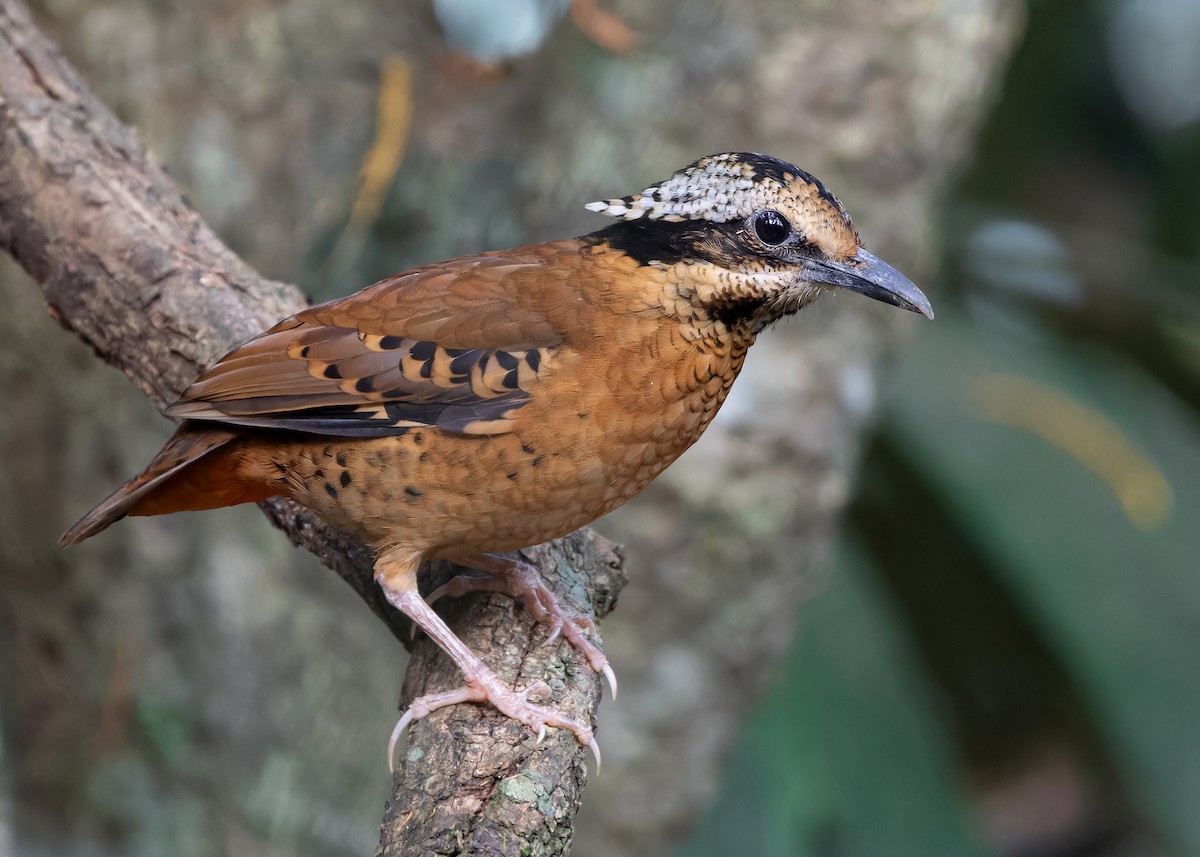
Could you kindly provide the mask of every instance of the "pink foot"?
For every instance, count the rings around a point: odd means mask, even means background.
[[[575,735],[577,741],[592,752],[598,772],[601,765],[600,752],[590,726],[559,714],[551,709],[528,702],[530,697],[549,695],[550,688],[544,681],[538,681],[519,691],[506,685],[490,670],[483,668],[462,687],[448,692],[428,694],[414,700],[394,727],[388,745],[387,757],[390,771],[394,772],[395,745],[410,724],[441,708],[464,702],[488,703],[509,717],[522,723],[537,733],[538,744],[544,739],[547,726],[567,729]]]
[[[393,769],[395,744],[408,724],[440,708],[462,702],[489,703],[509,717],[519,721],[535,731],[539,741],[544,737],[546,726],[569,729],[581,745],[590,749],[600,769],[600,755],[590,725],[565,717],[550,709],[530,703],[529,696],[549,693],[548,685],[540,681],[518,692],[500,680],[445,623],[419,594],[416,584],[417,556],[402,555],[397,558],[385,554],[376,560],[376,578],[389,602],[413,621],[455,662],[466,681],[465,686],[453,691],[423,696],[414,701],[394,728],[388,747],[388,766]]]
[[[598,629],[591,617],[571,607],[564,605],[546,585],[537,569],[528,563],[492,555],[485,555],[463,564],[489,573],[489,577],[456,576],[436,589],[425,599],[430,605],[443,596],[459,597],[470,592],[500,592],[521,600],[533,619],[550,626],[550,634],[546,642],[551,644],[561,636],[586,659],[593,670],[604,675],[609,684],[612,697],[617,697],[617,682],[615,674],[603,652],[587,638],[586,633],[598,633]]]

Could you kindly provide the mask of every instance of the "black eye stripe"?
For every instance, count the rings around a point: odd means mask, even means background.
[[[783,215],[774,210],[765,210],[753,216],[753,227],[756,235],[760,241],[771,246],[778,246],[784,243],[793,232],[791,225]]]
[[[670,265],[689,259],[694,259],[726,265],[734,264],[733,260],[746,254],[777,256],[785,245],[788,255],[805,255],[815,251],[802,234],[795,232],[779,212],[772,210],[787,226],[788,232],[778,245],[767,244],[757,233],[754,215],[733,221],[719,222],[700,220],[671,221],[642,219],[617,223],[584,237],[585,242],[594,245],[602,244],[608,248],[625,254],[641,264],[658,263]]]

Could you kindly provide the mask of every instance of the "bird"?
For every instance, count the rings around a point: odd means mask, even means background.
[[[419,697],[407,707],[388,743],[389,766],[399,737],[410,723],[442,707],[467,702],[489,704],[543,737],[547,727],[567,729],[600,760],[592,726],[532,701],[549,691],[543,681],[512,688],[463,643],[430,606],[438,597],[479,589],[509,593],[569,642],[616,689],[616,678],[602,651],[589,640],[592,622],[560,601],[516,551],[574,532],[632,498],[700,437],[723,403],[756,337],[773,322],[797,313],[829,289],[847,290],[933,318],[929,300],[906,276],[866,250],[844,207],[819,179],[790,163],[760,153],[729,152],[703,157],[637,193],[590,203],[585,208],[614,222],[581,237],[471,255],[398,273],[351,295],[299,311],[224,356],[199,376],[164,413],[182,421],[147,467],[64,532],[61,545],[79,543],[124,517],[216,508],[284,496],[361,538],[374,552],[374,577],[385,598],[452,657],[465,681],[461,688]],[[449,560],[487,575],[455,578],[426,598],[418,590],[418,568],[429,560]]]

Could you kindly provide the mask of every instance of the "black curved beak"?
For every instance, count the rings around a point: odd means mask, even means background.
[[[860,248],[854,260],[845,264],[821,259],[808,259],[806,263],[810,280],[855,291],[871,298],[908,310],[920,313],[930,319],[934,319],[934,313],[928,300],[918,287],[897,270],[869,252]]]

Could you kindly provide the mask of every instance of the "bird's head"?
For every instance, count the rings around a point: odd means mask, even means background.
[[[695,299],[707,307],[716,318],[745,323],[755,332],[779,318],[797,312],[830,287],[844,288],[933,318],[933,312],[924,294],[901,273],[865,250],[846,210],[818,179],[789,163],[756,153],[725,153],[702,158],[662,182],[630,196],[589,203],[588,210],[618,218],[621,222],[598,233],[596,237],[642,264],[679,269],[679,275],[695,285]]]

